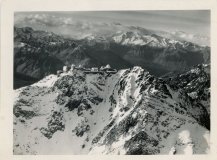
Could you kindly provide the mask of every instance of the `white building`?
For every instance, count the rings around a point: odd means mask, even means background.
[[[92,72],[97,72],[98,70],[98,68],[94,67],[92,68],[91,69]]]
[[[82,68],[82,65],[79,65],[78,68]]]
[[[105,69],[110,69],[111,67],[108,63],[105,67]]]
[[[62,70],[58,70],[57,72],[57,76],[58,76],[62,75],[60,74],[64,72]]]
[[[64,73],[68,72],[68,66],[63,66],[63,72],[66,72]]]
[[[104,66],[102,66],[101,65],[100,70],[104,70]]]
[[[75,68],[75,65],[73,63],[71,66],[71,70],[72,72]]]

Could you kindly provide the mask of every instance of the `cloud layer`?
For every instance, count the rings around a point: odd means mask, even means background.
[[[156,30],[167,30],[172,35],[180,37],[182,39],[194,42],[200,44],[209,45],[209,35],[210,29],[209,12],[195,11],[181,11],[177,12],[167,11],[141,11],[139,12],[116,11],[112,12],[28,12],[20,12],[15,14],[15,25],[18,27],[23,27],[28,26],[36,29],[49,31],[76,39],[82,38],[86,36],[91,34],[100,36],[108,34],[114,34],[115,32],[129,30],[129,26],[137,26],[146,28],[150,28]],[[198,14],[200,15],[198,18]]]

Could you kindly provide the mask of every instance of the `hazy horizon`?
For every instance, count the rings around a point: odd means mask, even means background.
[[[41,12],[16,12],[14,18],[15,26],[20,27],[24,27],[28,26],[34,29],[39,30],[43,30],[66,36],[67,37],[76,39],[80,39],[90,35],[99,35],[97,36],[111,35],[117,32],[124,31],[130,31],[129,27],[134,26],[143,28],[147,29],[151,31],[157,31],[156,33],[166,37],[171,38],[163,33],[159,33],[158,31],[165,31],[173,36],[175,36],[182,40],[192,42],[197,44],[202,45],[210,46],[210,10],[166,10],[162,11],[158,10],[154,10],[152,11],[61,11],[55,12],[51,11]]]
[[[124,25],[137,26],[143,27],[149,29],[161,30],[166,31],[183,31],[189,33],[207,36],[210,37],[210,10],[179,10],[161,11],[156,11],[82,11],[60,12],[19,12],[15,13],[15,24],[20,20],[32,16],[32,18],[38,19],[42,22],[46,22],[49,27],[49,23],[45,15],[49,16],[53,16],[57,18],[66,22],[66,20],[74,22],[79,21],[85,21],[91,23],[120,23]]]

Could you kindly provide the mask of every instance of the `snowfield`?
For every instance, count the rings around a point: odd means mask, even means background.
[[[18,89],[14,91],[14,139],[13,150],[14,154],[115,154],[141,155],[166,154],[205,154],[209,153],[209,103],[210,105],[208,92],[204,93],[203,98],[197,99],[201,96],[194,86],[203,83],[205,79],[199,80],[198,77],[209,74],[207,67],[203,75],[200,67],[185,74],[192,73],[196,75],[187,79],[191,85],[190,91],[187,84],[182,88],[175,88],[175,79],[173,84],[171,80],[162,80],[151,75],[146,71],[139,67],[134,67],[130,69],[120,70],[115,74],[104,73],[94,74],[72,73],[63,74],[58,77],[57,75],[50,75],[35,84]],[[201,85],[203,90],[209,91],[209,86]],[[182,75],[182,82],[186,76]],[[188,96],[198,94],[194,97]],[[207,66],[203,65],[202,68]]]

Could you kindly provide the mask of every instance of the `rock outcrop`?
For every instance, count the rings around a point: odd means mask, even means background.
[[[147,71],[139,67],[134,67],[130,69],[119,70],[116,74],[73,74],[69,73],[58,76],[54,75],[49,76],[35,84],[15,90],[16,95],[14,105],[14,154],[122,154],[139,155],[143,154],[147,155],[160,154],[201,154],[209,152],[209,107],[210,103],[209,99],[209,68],[205,65],[201,65],[188,72],[177,76],[163,79],[154,77]]]

